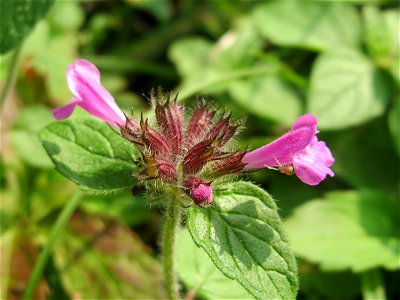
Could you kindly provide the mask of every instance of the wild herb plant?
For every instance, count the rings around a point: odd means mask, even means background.
[[[68,118],[77,105],[117,129],[119,134],[99,123],[79,120],[50,125],[41,134],[41,139],[57,169],[65,176],[78,184],[82,184],[94,190],[110,190],[132,185],[134,180],[146,186],[144,194],[155,195],[148,197],[151,204],[160,207],[165,213],[162,248],[165,281],[168,298],[179,299],[179,292],[176,270],[176,238],[183,215],[195,243],[206,251],[216,266],[226,276],[237,281],[255,298],[295,298],[298,289],[296,263],[274,202],[269,194],[253,184],[239,180],[237,174],[263,168],[274,168],[288,175],[294,173],[307,184],[316,185],[328,175],[334,175],[330,168],[334,160],[325,143],[317,140],[317,120],[312,114],[305,114],[297,119],[289,132],[269,144],[250,152],[246,149],[230,149],[229,144],[242,124],[231,122],[232,115],[227,112],[218,113],[209,103],[198,103],[189,117],[185,116],[184,107],[177,102],[178,97],[163,93],[162,89],[150,93],[149,100],[152,104],[156,119],[153,124],[141,114],[140,120],[126,115],[117,105],[113,97],[100,83],[100,71],[88,61],[81,59],[68,67],[67,74],[68,85],[75,97],[69,104],[53,110],[53,115],[60,120]],[[86,177],[97,179],[88,185]],[[80,128],[88,128],[83,136]],[[80,164],[75,160],[80,155]],[[129,142],[129,147],[123,139]]]
[[[0,298],[49,299],[127,299],[204,298],[209,299],[294,298],[297,292],[299,298],[370,299],[398,298],[399,240],[398,236],[399,174],[399,79],[398,4],[394,1],[309,2],[169,1],[68,2],[47,0],[0,1],[2,134],[1,215],[1,269]],[[65,118],[78,106],[68,120],[54,122],[50,108],[56,108],[54,117]],[[147,92],[158,85],[171,92]],[[68,74],[69,89],[65,82],[65,69],[71,64]],[[84,56],[101,70],[101,76],[93,64],[78,59]],[[66,104],[72,92],[74,99]]]

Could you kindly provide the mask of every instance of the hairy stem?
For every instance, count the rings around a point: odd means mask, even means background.
[[[168,208],[165,218],[166,218],[164,226],[164,239],[163,243],[164,259],[164,265],[165,281],[168,299],[172,299],[174,300],[178,299],[178,286],[176,273],[175,266],[175,247],[176,235],[179,224],[180,219],[181,209],[180,205],[176,203],[175,196],[171,201]]]
[[[38,283],[42,275],[44,268],[45,268],[53,249],[55,243],[61,232],[64,228],[67,222],[74,211],[79,204],[81,199],[81,193],[78,191],[73,195],[64,207],[51,231],[47,244],[41,253],[35,265],[29,280],[27,287],[25,291],[22,299],[25,300],[31,299],[36,289]]]

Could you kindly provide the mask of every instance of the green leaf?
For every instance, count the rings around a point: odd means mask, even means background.
[[[176,246],[177,252],[177,267],[180,278],[185,284],[188,290],[192,290],[197,294],[209,299],[248,299],[252,298],[242,286],[237,282],[224,276],[213,263],[204,250],[196,246],[192,239],[188,230],[184,229],[178,233]]]
[[[318,116],[319,123],[319,127],[325,129],[335,129],[342,128],[363,123],[382,114],[384,111],[389,98],[390,88],[384,73],[377,70],[369,59],[357,51],[349,49],[343,49],[333,52],[322,54],[317,60],[313,67],[308,102],[308,111]]]
[[[295,299],[297,291],[297,267],[285,232],[278,214],[276,205],[272,198],[262,189],[248,182],[236,182],[236,183],[218,186],[214,190],[214,205],[206,209],[198,207],[193,207],[189,210],[188,219],[188,226],[193,239],[197,245],[203,248],[211,258],[215,265],[227,276],[238,281],[242,286],[258,299]]]
[[[248,79],[238,80],[232,83],[229,89],[232,98],[242,106],[246,111],[254,114],[262,118],[271,119],[276,122],[287,125],[291,125],[293,121],[300,113],[300,100],[292,89],[282,80],[274,76],[263,76]]]
[[[396,100],[394,107],[390,110],[388,118],[388,123],[390,132],[392,137],[393,143],[398,155],[400,156],[400,129],[399,131],[400,123],[400,102]]]
[[[389,59],[388,63],[382,65],[388,67],[389,67],[392,74],[397,80],[399,83],[400,79],[400,74],[399,70],[400,60],[400,44],[399,29],[400,9],[394,9],[390,10],[384,11],[384,15],[386,26],[390,35],[390,41],[392,42],[391,46],[391,50],[389,54]]]
[[[361,27],[359,18],[354,7],[346,4],[333,2],[324,2],[320,3],[313,1],[302,2],[298,1],[276,1],[257,6],[254,12],[254,24],[260,32],[274,43],[283,46],[293,46],[309,48],[316,50],[326,50],[345,46],[354,47],[359,45]]]
[[[399,45],[399,33],[398,29],[399,25],[399,10],[395,9],[383,11],[379,10],[377,6],[369,5],[364,7],[363,12],[363,16],[365,20],[365,30],[364,39],[369,53],[374,59],[378,65],[391,71],[395,77],[399,78],[399,71],[398,67],[400,62]]]
[[[234,28],[226,33],[212,46],[207,40],[197,38],[187,39],[179,41],[170,48],[169,57],[176,64],[179,71],[184,78],[179,90],[180,98],[182,100],[198,93],[207,94],[213,94],[220,93],[226,90],[234,80],[246,77],[258,76],[268,74],[276,74],[277,69],[275,65],[271,67],[268,63],[260,66],[254,66],[254,62],[261,51],[262,47],[262,42],[254,28],[253,24],[249,18],[242,18],[237,20]]]
[[[115,195],[106,195],[102,196],[96,195],[87,195],[83,200],[80,206],[81,209],[91,214],[94,214],[111,217],[117,219],[126,225],[135,226],[142,224],[156,215],[149,209],[149,205],[143,197],[138,196],[134,198],[130,192],[128,193],[123,193]]]
[[[29,188],[29,197],[27,200],[30,204],[29,218],[33,225],[34,224],[44,221],[49,221],[53,223],[54,219],[53,218],[55,212],[61,209],[76,192],[77,188],[75,184],[59,174],[55,169],[48,170],[36,173],[34,180],[32,179],[27,179],[33,181]]]
[[[76,32],[70,31],[64,29],[56,32],[62,32],[57,34],[54,33],[54,26],[46,19],[39,23],[24,44],[23,51],[23,56],[29,58],[29,66],[33,72],[42,77],[49,97],[52,99],[54,98],[64,104],[71,98],[71,93],[66,83],[66,69],[75,59],[77,54],[76,49],[78,40]],[[66,8],[72,3],[64,2],[59,2],[54,6],[55,12]],[[43,101],[44,95],[40,92],[32,97],[32,101],[37,101],[38,96]]]
[[[179,73],[184,77],[188,77],[193,73],[204,69],[204,63],[209,60],[209,53],[212,48],[211,43],[205,39],[196,37],[191,37],[193,38],[188,38],[179,40],[173,43],[168,52],[169,59],[175,64]]]
[[[146,11],[154,16],[161,21],[166,21],[170,18],[172,14],[173,8],[168,1],[169,0],[150,1],[126,0],[126,1],[129,5],[133,6],[137,9]]]
[[[383,267],[393,270],[399,268],[400,252],[398,246],[400,241],[398,235],[398,203],[389,198],[387,194],[381,192],[369,191],[358,192],[350,191],[346,192],[333,192],[328,194],[325,199],[315,199],[297,208],[294,214],[285,223],[287,227],[295,253],[313,262],[320,264],[322,269],[329,270],[343,270],[350,269],[355,272],[359,272],[378,267]]]
[[[59,172],[85,189],[92,190],[114,190],[132,186],[136,180],[131,175],[136,171],[132,159],[138,155],[137,149],[131,144],[124,139],[104,122],[97,120],[70,119],[66,121],[52,123],[41,131],[40,136],[43,145]]]
[[[100,219],[81,214],[75,214],[71,219],[66,229],[59,238],[55,247],[53,257],[65,289],[73,299],[77,295],[82,299],[166,299],[163,285],[162,269],[158,261],[153,258],[141,240],[127,228],[114,221]]]
[[[42,106],[32,106],[24,110],[15,124],[11,134],[13,145],[18,154],[24,162],[32,166],[42,168],[49,168],[53,165],[51,161],[42,146],[38,137],[39,131],[54,120],[49,109]]]
[[[365,41],[369,54],[373,57],[377,59],[387,56],[392,50],[392,37],[389,30],[384,16],[376,6],[368,5],[363,8],[363,16],[365,20]]]
[[[1,55],[15,47],[31,32],[35,25],[47,12],[55,0],[21,0],[17,1],[1,0],[0,3],[0,37],[1,35],[0,51]]]
[[[50,22],[52,24],[61,29],[66,30],[64,31],[71,30],[78,30],[80,26],[84,23],[85,19],[85,13],[84,9],[79,0],[73,0],[71,1],[57,1],[54,5],[47,18]]]

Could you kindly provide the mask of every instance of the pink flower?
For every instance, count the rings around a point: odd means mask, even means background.
[[[119,125],[125,125],[126,121],[126,117],[111,95],[100,83],[100,72],[95,66],[88,61],[83,59],[80,59],[68,67],[66,75],[69,88],[75,97],[72,100],[69,104],[55,109],[52,111],[54,117],[58,120],[63,120],[71,115],[76,105],[80,106],[91,114],[103,120],[116,127]]]
[[[318,185],[327,175],[334,176],[334,174],[329,167],[333,164],[334,159],[329,149],[324,142],[318,140],[316,136],[318,132],[317,127],[317,120],[315,116],[311,114],[306,114],[297,118],[290,131],[274,141],[260,148],[246,154],[242,160],[246,164],[245,169],[253,168],[276,167],[282,172],[288,174],[288,168],[282,168],[288,165],[293,167],[295,174],[305,183],[311,185]]]
[[[213,201],[212,196],[212,189],[210,185],[212,183],[208,183],[199,177],[194,176],[190,176],[184,179],[183,186],[186,192],[193,200],[197,205],[205,206],[210,205],[212,205]]]

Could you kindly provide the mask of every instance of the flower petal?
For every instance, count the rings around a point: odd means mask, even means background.
[[[100,83],[100,74],[97,68],[92,64],[86,60],[77,60],[74,64],[69,66],[67,70],[67,82],[71,91],[76,97],[82,101],[79,105],[93,115],[104,120],[113,125],[124,125],[126,120],[125,116],[116,103],[112,96]]]
[[[80,100],[75,98],[70,102],[70,103],[66,105],[52,110],[52,113],[55,119],[59,120],[63,120],[67,118],[73,113],[75,106],[79,104]]]
[[[323,141],[318,141],[316,136],[309,145],[302,151],[297,154],[293,158],[293,162],[294,170],[297,176],[305,183],[311,185],[316,185],[320,183],[327,175],[334,176],[334,174],[329,167],[334,163],[334,159],[329,149]]]
[[[308,127],[303,127],[298,129],[292,130],[281,137],[272,142],[245,155],[242,160],[246,164],[245,168],[262,168],[268,166],[276,166],[291,163],[294,155],[305,148],[311,141],[317,132],[315,125]]]
[[[312,114],[308,113],[300,116],[297,118],[292,126],[292,130],[298,129],[304,127],[310,127],[315,126],[316,129],[317,123],[317,118]]]

